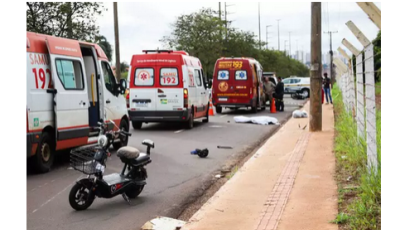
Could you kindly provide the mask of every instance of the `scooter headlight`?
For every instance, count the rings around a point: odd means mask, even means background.
[[[101,147],[105,147],[107,145],[108,139],[105,135],[101,135],[100,137],[99,135],[98,141],[98,145]]]

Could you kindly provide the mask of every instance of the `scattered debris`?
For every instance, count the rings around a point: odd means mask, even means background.
[[[302,128],[304,131],[307,126],[307,124]]]
[[[214,177],[219,178],[223,177],[219,174],[218,174]]]
[[[141,230],[178,230],[182,228],[186,223],[187,222],[171,218],[165,217],[158,217],[156,218],[151,220],[145,223],[141,228]]]
[[[232,147],[228,146],[217,146],[217,148],[224,149],[232,149]]]
[[[346,186],[348,187],[344,187],[343,189],[350,190],[354,190],[359,189],[359,186]]]
[[[341,156],[342,159],[346,159],[348,157],[344,155]]]
[[[207,157],[209,152],[207,148],[206,148],[202,150],[200,149],[194,149],[196,150],[189,152],[193,155],[197,155],[201,158],[203,158]]]
[[[352,178],[352,176],[350,176],[345,180],[350,181]]]
[[[230,123],[230,120],[228,120],[227,123]]]
[[[222,212],[224,212],[224,210],[216,209],[215,210]]]
[[[295,110],[294,112],[293,110],[292,117],[295,118],[307,118],[308,116],[307,112],[304,110]]]
[[[300,124],[298,124],[299,130],[301,128]]]

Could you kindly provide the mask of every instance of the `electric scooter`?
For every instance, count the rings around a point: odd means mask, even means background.
[[[132,134],[118,128],[113,121],[109,121],[119,130],[115,131],[111,130],[107,131],[106,125],[102,122],[98,122],[100,131],[97,145],[80,147],[71,151],[70,158],[70,165],[76,170],[88,175],[87,177],[80,180],[72,187],[69,196],[69,202],[72,208],[79,211],[84,210],[90,207],[96,197],[101,198],[111,198],[120,195],[130,204],[130,199],[136,198],[142,191],[146,184],[147,172],[144,166],[151,163],[150,154],[150,149],[154,147],[154,142],[150,140],[145,140],[141,143],[147,147],[147,153],[141,153],[135,148],[127,146],[121,148],[117,151],[117,155],[124,164],[121,174],[115,173],[103,176],[107,159],[110,155],[108,149],[114,141],[120,135],[127,137]]]

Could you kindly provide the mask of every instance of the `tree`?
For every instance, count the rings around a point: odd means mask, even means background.
[[[204,69],[208,76],[211,76],[216,59],[220,57],[223,48],[222,43],[222,35],[221,30],[223,30],[224,22],[218,18],[217,12],[210,9],[204,9],[204,8],[197,12],[187,15],[181,15],[173,25],[173,31],[171,36],[166,36],[161,39],[165,46],[179,50],[183,50],[189,53],[190,55],[198,57],[201,61]]]
[[[93,2],[27,2],[27,8],[26,12],[27,20],[27,30],[34,32],[85,41],[93,41],[98,34],[99,29],[96,25],[95,15],[101,15],[102,10],[106,10],[101,3]]]
[[[272,71],[277,72],[278,76],[287,77],[291,75],[308,76],[309,72],[308,68],[303,64],[296,60],[287,57],[283,52],[277,51],[259,49],[259,41],[253,33],[232,28],[225,28],[225,21],[220,19],[216,11],[203,8],[197,12],[186,15],[179,16],[176,22],[172,24],[173,28],[173,33],[169,36],[165,36],[160,40],[170,49],[174,49],[187,51],[190,55],[198,57],[201,61],[204,69],[208,77],[212,76],[216,60],[222,56],[229,57],[252,57],[258,60],[263,67],[265,71]],[[264,47],[265,43],[260,45]]]
[[[112,55],[113,51],[111,45],[108,41],[103,35],[98,35],[100,36],[95,36],[95,38],[94,42],[98,44],[102,49],[105,53],[110,62],[112,61]]]
[[[122,62],[120,65],[121,69],[120,67],[121,74],[123,72],[127,72],[127,70],[129,67],[128,63],[126,62]]]
[[[377,36],[372,42],[374,46],[374,68],[376,72],[375,73],[375,82],[380,82],[381,78],[381,31],[380,29]]]

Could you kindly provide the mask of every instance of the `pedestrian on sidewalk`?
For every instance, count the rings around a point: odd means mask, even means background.
[[[268,99],[270,102],[270,107],[272,104],[272,99],[275,91],[275,87],[276,87],[274,83],[271,81],[270,81],[268,77],[265,77],[264,80],[265,83],[264,84],[266,95],[268,95]]]
[[[278,77],[278,82],[275,90],[276,106],[276,110],[279,111],[284,111],[284,103],[283,99],[284,95],[284,83],[282,81],[282,77]]]
[[[334,103],[332,103],[331,90],[331,82],[327,75],[329,74],[325,73],[324,74],[323,83],[324,91],[326,98],[326,104],[329,104],[329,102],[332,104]],[[329,101],[328,100],[329,97]]]

